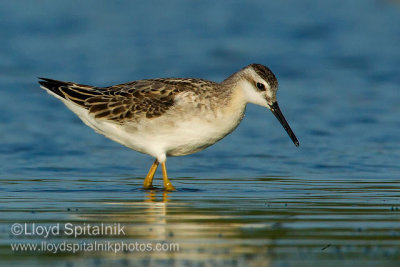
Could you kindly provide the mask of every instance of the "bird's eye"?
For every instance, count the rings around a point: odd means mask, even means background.
[[[264,92],[265,88],[264,84],[260,83],[256,83],[256,85],[259,90],[263,90]]]

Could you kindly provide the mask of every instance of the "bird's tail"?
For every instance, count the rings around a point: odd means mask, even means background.
[[[85,102],[88,98],[97,96],[101,95],[100,88],[84,85],[78,84],[71,82],[67,82],[45,78],[38,78],[40,79],[39,83],[43,89],[47,90],[51,94],[61,99],[69,100],[81,106],[85,106]]]
[[[64,82],[62,81],[39,77],[40,80],[39,83],[41,86],[43,88],[59,96],[60,97],[65,99],[66,98],[64,94],[61,90],[62,87],[66,87],[65,88],[71,85],[71,83],[69,82]]]

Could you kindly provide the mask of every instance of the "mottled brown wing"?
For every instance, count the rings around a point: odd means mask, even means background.
[[[168,110],[174,103],[174,96],[173,92],[175,88],[154,80],[143,80],[114,86],[106,88],[105,87],[102,95],[90,98],[85,101],[85,105],[96,118],[101,118],[118,121],[124,121],[142,117],[153,118],[160,116]]]
[[[39,82],[43,87],[63,98],[71,101],[87,109],[97,118],[112,120],[120,122],[134,119],[142,117],[153,118],[160,116],[173,106],[175,95],[189,87],[189,82],[182,79],[164,79],[142,80],[103,88],[77,84],[70,82],[65,82],[44,78],[40,78],[44,81]]]

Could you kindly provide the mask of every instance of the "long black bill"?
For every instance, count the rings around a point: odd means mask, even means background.
[[[271,106],[270,104],[270,109],[275,116],[279,121],[297,148],[299,146],[299,142],[295,135],[291,129],[288,123],[282,113],[277,102],[274,102]]]

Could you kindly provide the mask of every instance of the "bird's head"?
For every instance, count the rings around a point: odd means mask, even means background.
[[[295,145],[299,147],[299,143],[295,135],[288,124],[279,107],[276,97],[278,86],[278,82],[276,77],[272,71],[266,66],[259,64],[250,64],[229,78],[235,81],[243,91],[246,102],[255,104],[266,107],[274,114],[284,128]]]

